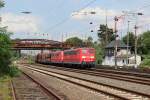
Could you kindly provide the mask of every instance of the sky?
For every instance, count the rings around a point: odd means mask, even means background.
[[[81,38],[81,39],[85,39],[89,36],[93,37],[93,38],[96,42],[97,38],[97,31],[100,24],[106,24],[106,14],[107,16],[107,23],[110,28],[114,28],[114,17],[116,16],[120,16],[124,14],[123,11],[126,15],[125,17],[121,17],[118,22],[117,27],[120,38],[124,36],[126,34],[127,30],[127,25],[128,19],[130,22],[130,31],[134,31],[133,28],[136,22],[139,27],[138,30],[138,34],[141,34],[142,32],[150,29],[150,11],[149,13],[150,7],[150,1],[148,0],[5,0],[5,7],[0,10],[0,16],[2,17],[2,21],[0,24],[2,26],[8,26],[9,31],[15,33],[10,37],[13,38],[27,38],[50,39],[55,40],[62,41],[62,36],[64,40],[70,37],[77,36]],[[145,15],[141,16],[137,16],[132,13],[138,13],[136,12],[141,12]],[[20,12],[25,12],[23,11],[27,11],[32,12],[29,14],[25,14]],[[90,12],[96,12],[96,14],[90,14]],[[127,13],[126,12],[129,12],[133,14],[127,14]],[[91,21],[94,24],[90,24]],[[95,32],[91,32],[92,29]]]

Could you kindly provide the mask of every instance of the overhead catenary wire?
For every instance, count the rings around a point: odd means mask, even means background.
[[[146,4],[148,5],[142,5],[144,6],[140,7],[136,10],[134,11],[136,12],[140,10],[142,10],[146,8],[150,7],[150,4]]]
[[[49,32],[47,31],[52,30],[56,28],[57,28],[65,23],[71,19],[71,16],[68,16],[68,17],[62,20],[49,28],[44,32]],[[89,5],[93,4],[96,0],[92,0],[85,5],[79,9],[74,11],[74,12],[78,12],[83,10],[89,6]],[[145,5],[141,7],[139,7],[139,8],[135,10],[131,10],[131,11],[135,11],[135,12],[139,10],[140,8],[140,10],[144,9],[148,7],[150,7],[150,3],[149,5]]]
[[[60,26],[65,23],[71,19],[71,16],[68,16],[68,17],[64,19],[52,26],[48,28],[45,32],[45,33],[50,30],[57,28],[59,27],[57,26]],[[80,8],[81,9],[76,10],[76,12],[80,11],[86,8],[95,2],[97,0],[91,0],[91,1],[87,3],[87,4]]]
[[[77,12],[82,11],[83,10],[95,2],[97,0],[92,0],[85,5],[79,9],[74,12]]]
[[[150,4],[145,4],[147,5],[144,5],[136,9],[133,9],[127,12],[126,12],[122,15],[120,16],[125,16],[123,17],[127,16],[127,13],[131,13],[132,14],[128,16],[128,17],[132,15],[132,17],[134,13],[137,14],[135,13],[140,13],[138,12],[146,8],[150,7]],[[129,20],[128,18],[127,20]],[[123,30],[125,30],[124,28]],[[131,19],[130,18],[130,20],[131,20]],[[132,20],[133,20],[133,19],[132,18]],[[143,25],[142,24],[142,26],[143,26]]]
[[[49,11],[49,12],[54,14],[53,15],[55,18],[57,16],[55,12],[56,12],[56,8],[57,8],[62,9],[63,5],[64,7],[65,2],[63,1],[60,2],[56,1],[59,3],[55,6],[55,8],[51,8]],[[50,15],[49,17],[51,17]]]

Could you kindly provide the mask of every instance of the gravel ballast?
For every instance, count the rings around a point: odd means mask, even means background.
[[[18,100],[55,100],[55,97],[54,99],[52,95],[51,97],[49,96],[42,90],[41,89],[38,85],[29,79],[23,74],[22,74],[18,77],[14,78],[12,82],[13,82],[14,90],[15,90],[16,98]]]
[[[34,66],[32,67],[36,67],[41,68],[48,70],[47,69],[50,71],[53,71],[64,74],[68,75],[72,75],[73,76],[82,78],[90,80],[101,83],[114,86],[126,89],[131,90],[137,91],[143,93],[150,94],[150,86],[148,85],[144,85],[130,82],[124,81],[113,79],[101,77],[99,77],[88,75],[77,73],[65,71],[60,70],[56,69],[46,68],[32,65]]]
[[[97,93],[93,91],[87,89],[77,85],[67,82],[51,76],[39,73],[39,72],[32,71],[32,73],[29,69],[21,68],[30,74],[35,75],[33,76],[40,77],[41,79],[41,81],[45,82],[46,79],[47,85],[50,85],[48,86],[52,87],[56,90],[62,93],[67,96],[68,99],[71,100],[111,100],[109,99],[113,100],[114,99],[110,97],[103,94]]]

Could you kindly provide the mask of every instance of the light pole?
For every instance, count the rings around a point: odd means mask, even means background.
[[[127,36],[127,54],[126,63],[128,67],[128,62],[129,64],[128,59],[129,47],[129,33],[130,21],[128,21],[128,25]]]
[[[116,15],[114,19],[115,23],[114,31],[115,35],[115,43],[114,50],[115,48],[114,52],[114,56],[115,58],[114,57],[115,61],[115,69],[117,69],[117,47],[118,49],[117,45],[118,47],[117,36],[118,38],[117,29],[117,23],[119,20],[120,19],[124,17],[124,15],[122,15],[118,17]]]
[[[135,66],[133,67],[137,68],[137,32],[138,26],[137,27],[138,18],[139,14],[140,16],[144,14],[142,13],[136,13],[136,21],[134,29],[135,29],[135,49],[134,47],[135,51]]]
[[[134,28],[135,30],[135,48],[134,46],[135,52],[135,68],[137,68],[137,30],[138,28],[136,24]]]
[[[108,23],[107,25],[108,21],[108,20],[107,16],[108,18],[107,13],[107,9],[105,10],[106,22],[106,31],[105,35],[106,33],[105,38],[105,47],[108,43]]]
[[[114,19],[115,21],[115,26],[114,30],[115,34],[115,49],[114,53],[115,61],[115,69],[117,69],[117,43],[118,45],[117,40],[117,23],[119,19],[118,19],[116,15]]]

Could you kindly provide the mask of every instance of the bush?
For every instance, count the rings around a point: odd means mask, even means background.
[[[146,55],[145,54],[144,59],[141,64],[141,68],[142,67],[146,68],[144,67],[149,68],[150,68],[150,55]]]
[[[149,67],[150,69],[150,59],[144,59],[141,65],[143,67]]]
[[[14,77],[19,76],[21,72],[19,70],[16,66],[12,65],[9,70],[9,75],[10,77]]]
[[[94,47],[96,51],[95,55],[96,59],[96,64],[101,64],[103,59],[104,52],[100,45],[98,44],[94,44]]]
[[[35,61],[32,56],[28,56],[28,63],[30,64],[34,64],[35,62]]]

